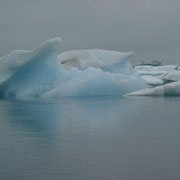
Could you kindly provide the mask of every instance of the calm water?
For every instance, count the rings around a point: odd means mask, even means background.
[[[180,180],[180,174],[180,98],[109,98],[97,98],[63,99],[48,101],[9,102],[5,101],[0,101],[0,179],[5,180],[104,180]]]

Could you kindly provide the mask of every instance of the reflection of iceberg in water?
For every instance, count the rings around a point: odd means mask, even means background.
[[[95,50],[67,52],[57,56],[57,52],[61,43],[61,38],[55,38],[44,43],[31,51],[14,51],[8,55],[0,58],[0,94],[1,98],[12,98],[35,97],[55,97],[84,96],[111,95],[122,95],[133,91],[142,89],[146,87],[146,84],[134,70],[128,60],[132,53],[123,53],[111,51]]]
[[[28,136],[34,136],[46,138],[47,136],[50,137],[54,135],[59,129],[61,125],[61,121],[64,116],[64,112],[63,108],[61,104],[44,102],[40,101],[13,101],[15,102],[7,101],[0,101],[0,107],[1,119],[5,119],[5,123],[6,123],[13,128],[13,130],[17,131],[21,130]]]
[[[0,140],[3,145],[1,148],[0,175],[0,179],[4,179],[11,177],[18,177],[18,179],[81,179],[82,176],[78,176],[83,172],[86,180],[89,169],[93,169],[96,164],[98,168],[102,162],[106,163],[108,169],[109,167],[109,162],[112,162],[112,155],[114,151],[121,154],[124,158],[122,147],[127,147],[126,138],[131,139],[129,135],[128,135],[131,130],[132,124],[136,123],[134,117],[139,115],[138,109],[142,109],[142,101],[138,101],[127,98],[102,98],[104,97],[96,98],[91,97],[89,98],[63,98],[51,101],[15,101],[13,102],[0,100],[0,112],[1,116],[0,127],[1,136]],[[89,167],[89,159],[92,162]],[[104,157],[108,159],[104,162]],[[129,113],[129,109],[131,109],[131,113]],[[2,123],[2,118],[5,121]],[[93,179],[94,175],[90,178]],[[97,163],[97,157],[99,158]]]
[[[47,139],[51,138],[55,136],[64,135],[70,135],[85,132],[89,134],[100,133],[109,129],[116,127],[118,127],[118,133],[120,127],[124,128],[122,123],[128,116],[134,116],[139,113],[137,112],[134,107],[138,108],[137,107],[141,108],[142,102],[138,100],[134,99],[122,98],[104,97],[96,98],[91,97],[89,98],[62,98],[57,100],[45,101],[13,101],[15,102],[7,101],[0,101],[0,111],[2,119],[5,119],[5,124],[13,128],[14,131],[22,132],[26,136],[43,139]],[[132,111],[129,115],[128,110],[130,107]],[[113,118],[113,124],[112,121],[112,116]]]

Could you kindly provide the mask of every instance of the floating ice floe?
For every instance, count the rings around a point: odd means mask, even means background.
[[[164,74],[169,72],[173,70],[178,66],[176,65],[171,65],[157,66],[144,65],[140,66],[135,66],[134,69],[138,74],[142,76],[143,75],[153,76],[157,76],[164,75]]]
[[[159,66],[155,67],[151,66],[139,66],[135,67],[135,71],[145,80],[150,87],[142,90],[126,94],[129,96],[179,96],[180,94],[180,71],[177,65],[167,65],[165,66]],[[152,86],[156,86],[157,87],[152,87]]]
[[[178,70],[173,70],[169,72],[164,74],[161,78],[163,81],[168,83],[169,82],[175,82],[180,80],[180,71]]]
[[[143,75],[140,77],[145,80],[144,81],[148,84],[148,85],[153,87],[157,86],[165,84],[164,83],[164,82],[161,78],[153,76]]]
[[[145,89],[130,93],[126,94],[128,96],[179,96],[180,94],[180,81],[176,81],[178,82],[174,82],[159,86],[158,87],[150,88]]]
[[[112,51],[98,50],[86,50],[65,52],[59,55],[58,54],[58,50],[60,49],[61,39],[59,38],[55,38],[44,43],[30,51],[14,51],[0,59],[0,98],[15,98],[38,97],[59,97],[82,96],[110,96],[123,95],[138,90],[146,88],[147,84],[134,70],[131,64],[128,60],[132,53],[124,53]]]

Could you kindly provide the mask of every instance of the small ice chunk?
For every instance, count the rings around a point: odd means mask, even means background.
[[[164,81],[154,76],[150,76],[145,75],[141,76],[142,80],[143,78],[147,84],[151,86],[157,86],[165,84],[164,83]]]
[[[157,66],[143,65],[141,66],[135,66],[134,69],[138,74],[142,76],[143,75],[158,76],[163,75],[173,70],[177,67],[177,65],[173,65]]]

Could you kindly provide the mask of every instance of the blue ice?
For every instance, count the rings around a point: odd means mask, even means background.
[[[113,51],[100,50],[96,49],[91,50],[71,51],[64,52],[59,55],[58,54],[62,40],[59,38],[49,39],[48,41],[29,51],[16,50],[5,56],[0,58],[0,98],[15,98],[38,97],[48,98],[61,97],[84,96],[117,96],[143,89],[147,87],[147,83],[141,78],[139,74],[135,72],[129,60],[133,52],[124,53]]]

